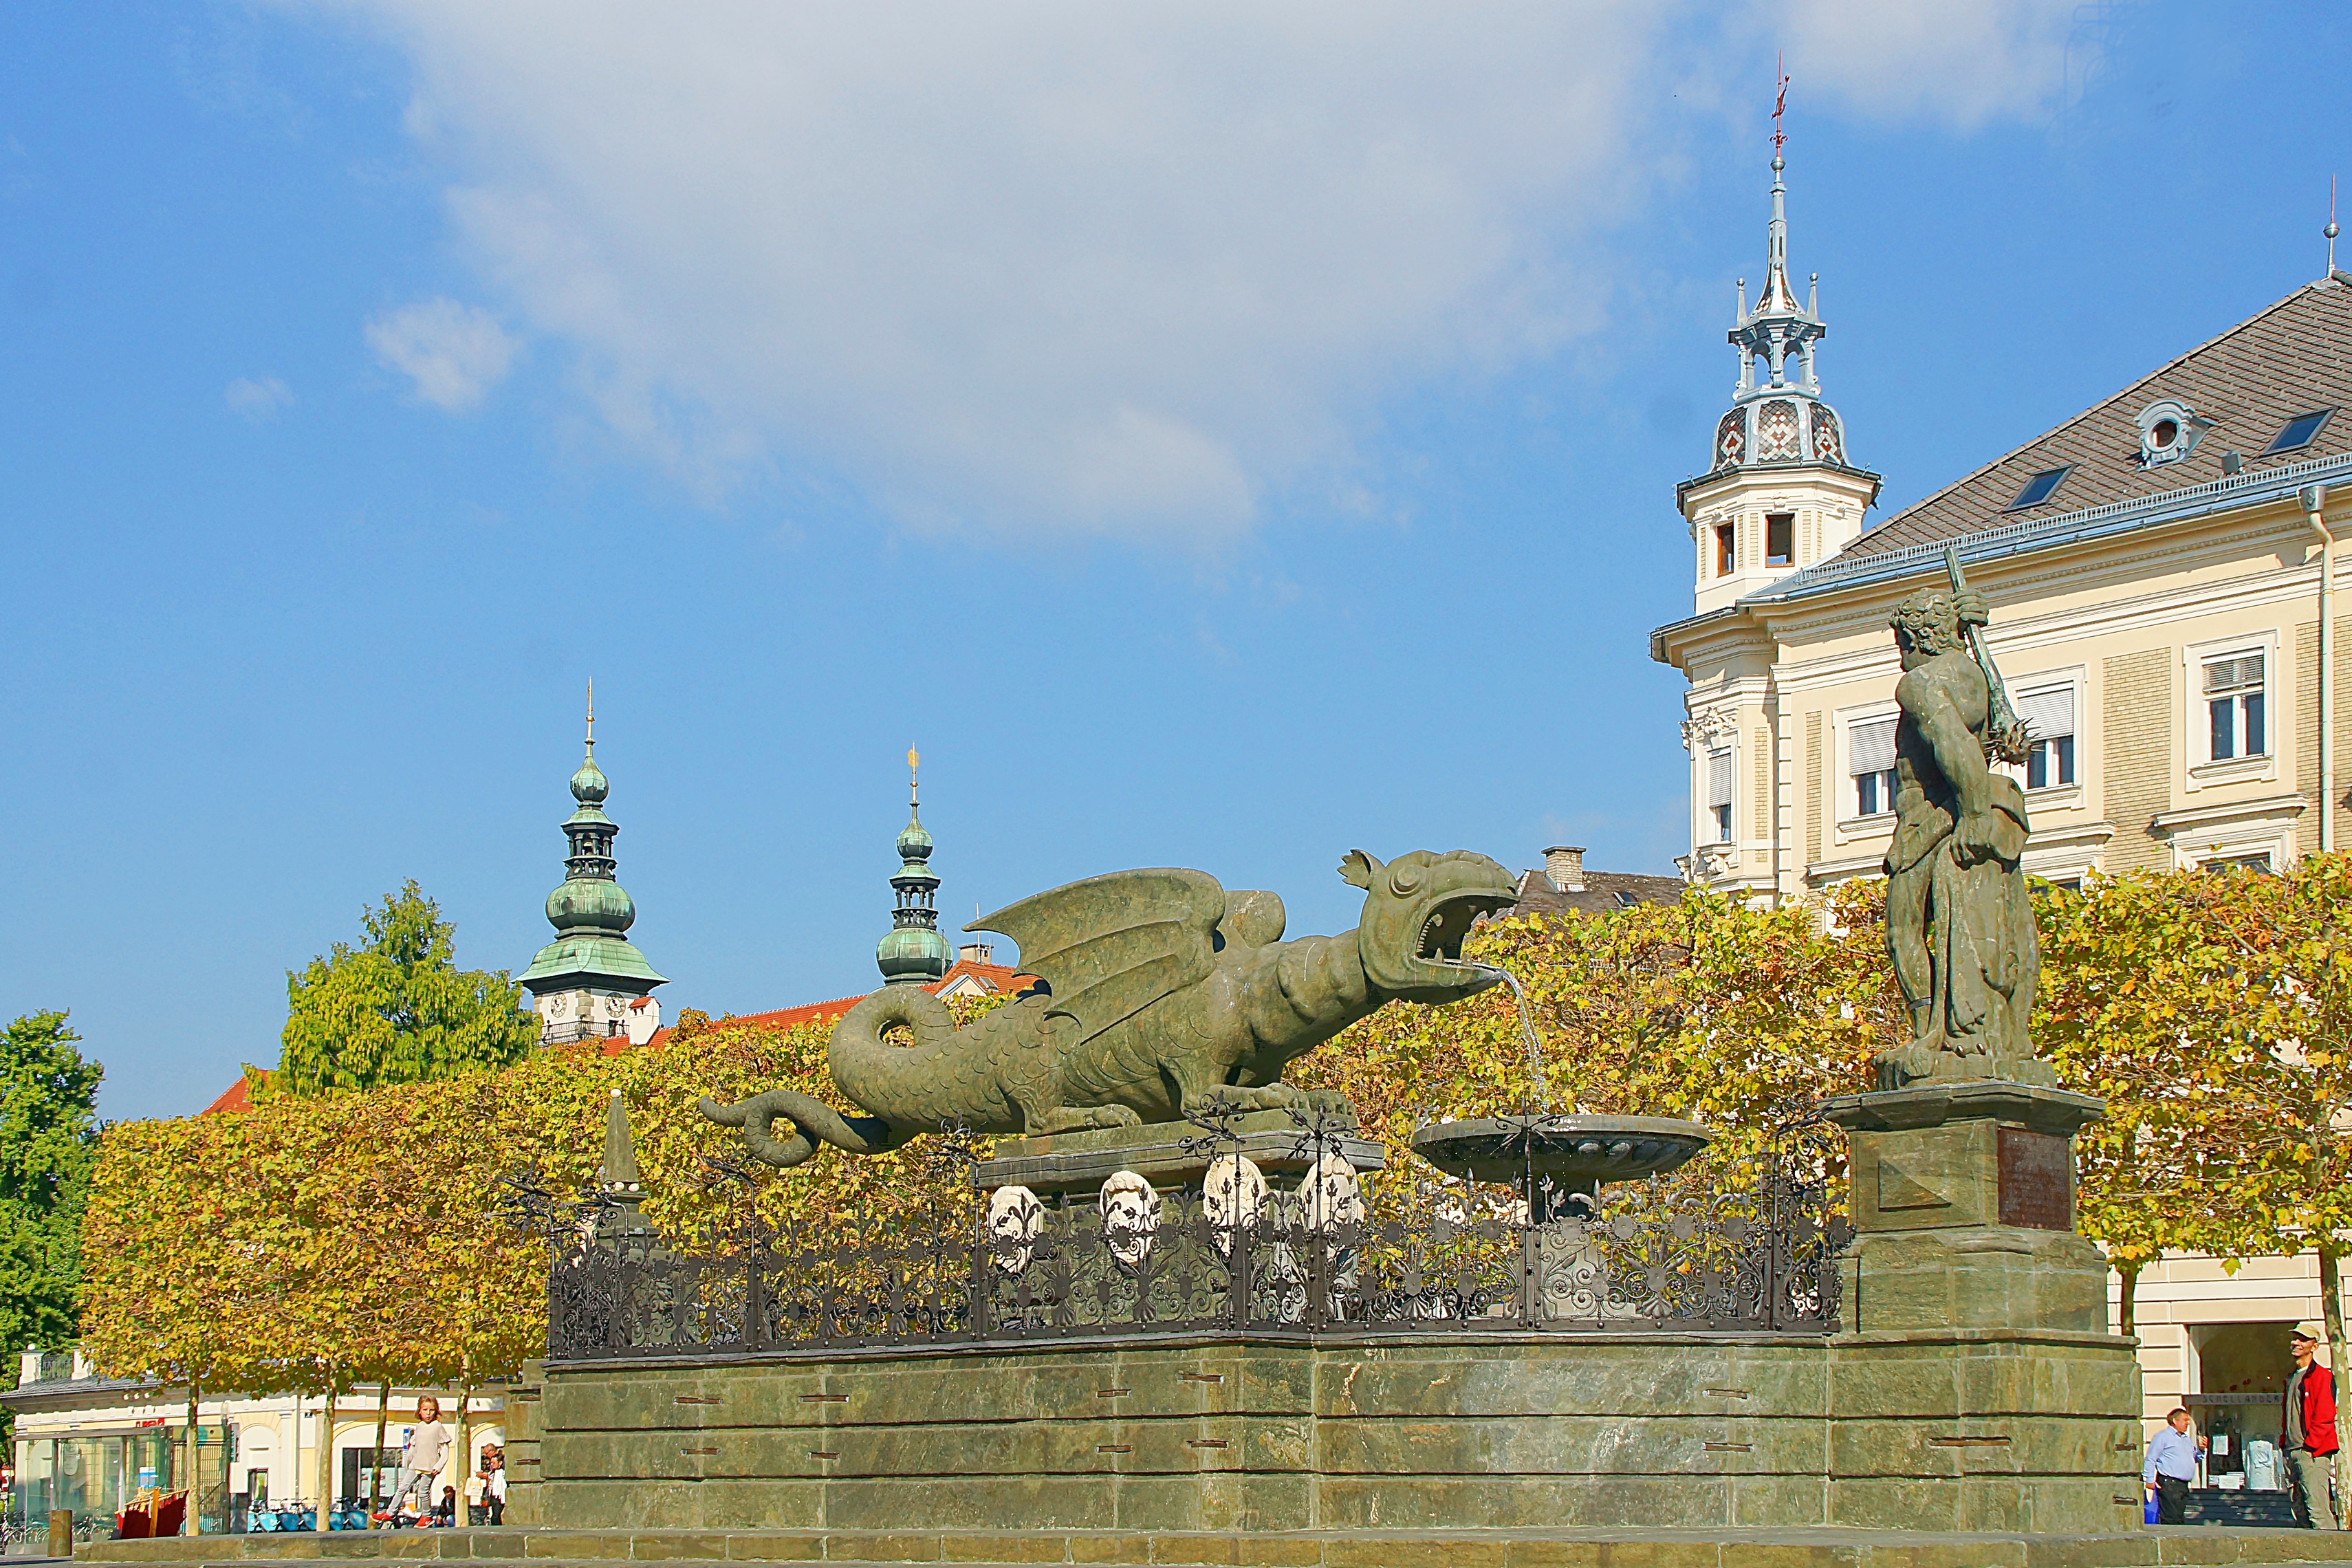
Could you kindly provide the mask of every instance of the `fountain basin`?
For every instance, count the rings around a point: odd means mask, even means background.
[[[1545,1114],[1533,1116],[1469,1119],[1435,1123],[1415,1133],[1414,1151],[1444,1172],[1475,1181],[1526,1186],[1531,1177],[1548,1177],[1562,1191],[1591,1193],[1600,1184],[1675,1170],[1712,1141],[1712,1133],[1699,1123],[1674,1118]]]

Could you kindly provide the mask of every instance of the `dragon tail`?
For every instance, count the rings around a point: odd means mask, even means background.
[[[741,1129],[746,1151],[754,1158],[776,1167],[791,1167],[809,1160],[822,1142],[859,1154],[881,1153],[906,1142],[914,1133],[894,1130],[879,1117],[849,1117],[811,1096],[786,1089],[771,1089],[730,1106],[705,1096],[698,1100],[699,1112],[712,1122]],[[773,1125],[782,1119],[793,1129],[789,1137],[777,1138]]]

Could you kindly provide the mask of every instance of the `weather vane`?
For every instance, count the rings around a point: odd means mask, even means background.
[[[1785,110],[1786,94],[1790,79],[1782,68],[1782,57],[1776,50],[1776,75],[1778,79],[1778,91],[1773,116],[1773,132],[1771,139],[1777,160],[1780,155],[1781,150],[1786,139],[1782,127],[1782,119]]]
[[[920,754],[911,745],[907,754],[907,759],[910,775],[910,805],[919,804],[918,783],[918,773]]]
[[[593,689],[592,678],[587,681],[586,702],[586,728],[587,744],[593,751]]]

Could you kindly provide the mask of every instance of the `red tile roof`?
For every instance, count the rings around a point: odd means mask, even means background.
[[[835,1020],[864,998],[862,994],[785,1008],[730,1016],[725,1022],[748,1023],[783,1031],[803,1024]],[[1032,978],[1009,966],[959,959],[939,981],[925,987],[936,994],[944,991],[961,978],[971,977],[990,993],[1020,989]],[[205,1114],[239,1112],[253,1108],[243,1077],[205,1109]],[[603,1056],[616,1057],[630,1045],[624,1035],[601,1041]],[[647,1046],[658,1046],[667,1040],[671,1029],[666,1026],[651,1035]],[[645,1005],[643,998],[631,1005]]]
[[[784,1031],[801,1025],[835,1020],[862,1000],[866,993],[785,1008],[730,1016],[723,1022],[748,1023]],[[990,993],[1021,989],[1033,979],[1013,967],[959,958],[940,980],[924,987],[937,994],[949,989],[960,979],[970,977]],[[648,1045],[663,1044],[670,1031],[667,1026],[651,1036]]]

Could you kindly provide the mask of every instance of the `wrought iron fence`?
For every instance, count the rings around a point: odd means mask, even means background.
[[[1532,1183],[1491,1186],[1434,1176],[1358,1184],[1353,1172],[1318,1149],[1320,1129],[1301,1128],[1297,1190],[1266,1183],[1228,1131],[1212,1124],[1198,1141],[1208,1166],[1202,1178],[1167,1193],[1114,1180],[1100,1195],[1038,1197],[1021,1188],[982,1189],[967,1146],[951,1136],[939,1140],[939,1173],[919,1212],[816,1237],[747,1226],[736,1244],[697,1253],[663,1246],[625,1205],[593,1192],[562,1203],[523,1184],[517,1207],[546,1226],[551,1243],[548,1357],[554,1362],[1002,1344],[1180,1335],[1287,1338],[1475,1332],[1828,1333],[1837,1326],[1837,1258],[1851,1235],[1836,1205],[1832,1131],[1809,1125],[1782,1137],[1753,1184],[1710,1191],[1688,1180],[1654,1178],[1604,1187],[1596,1200]]]

